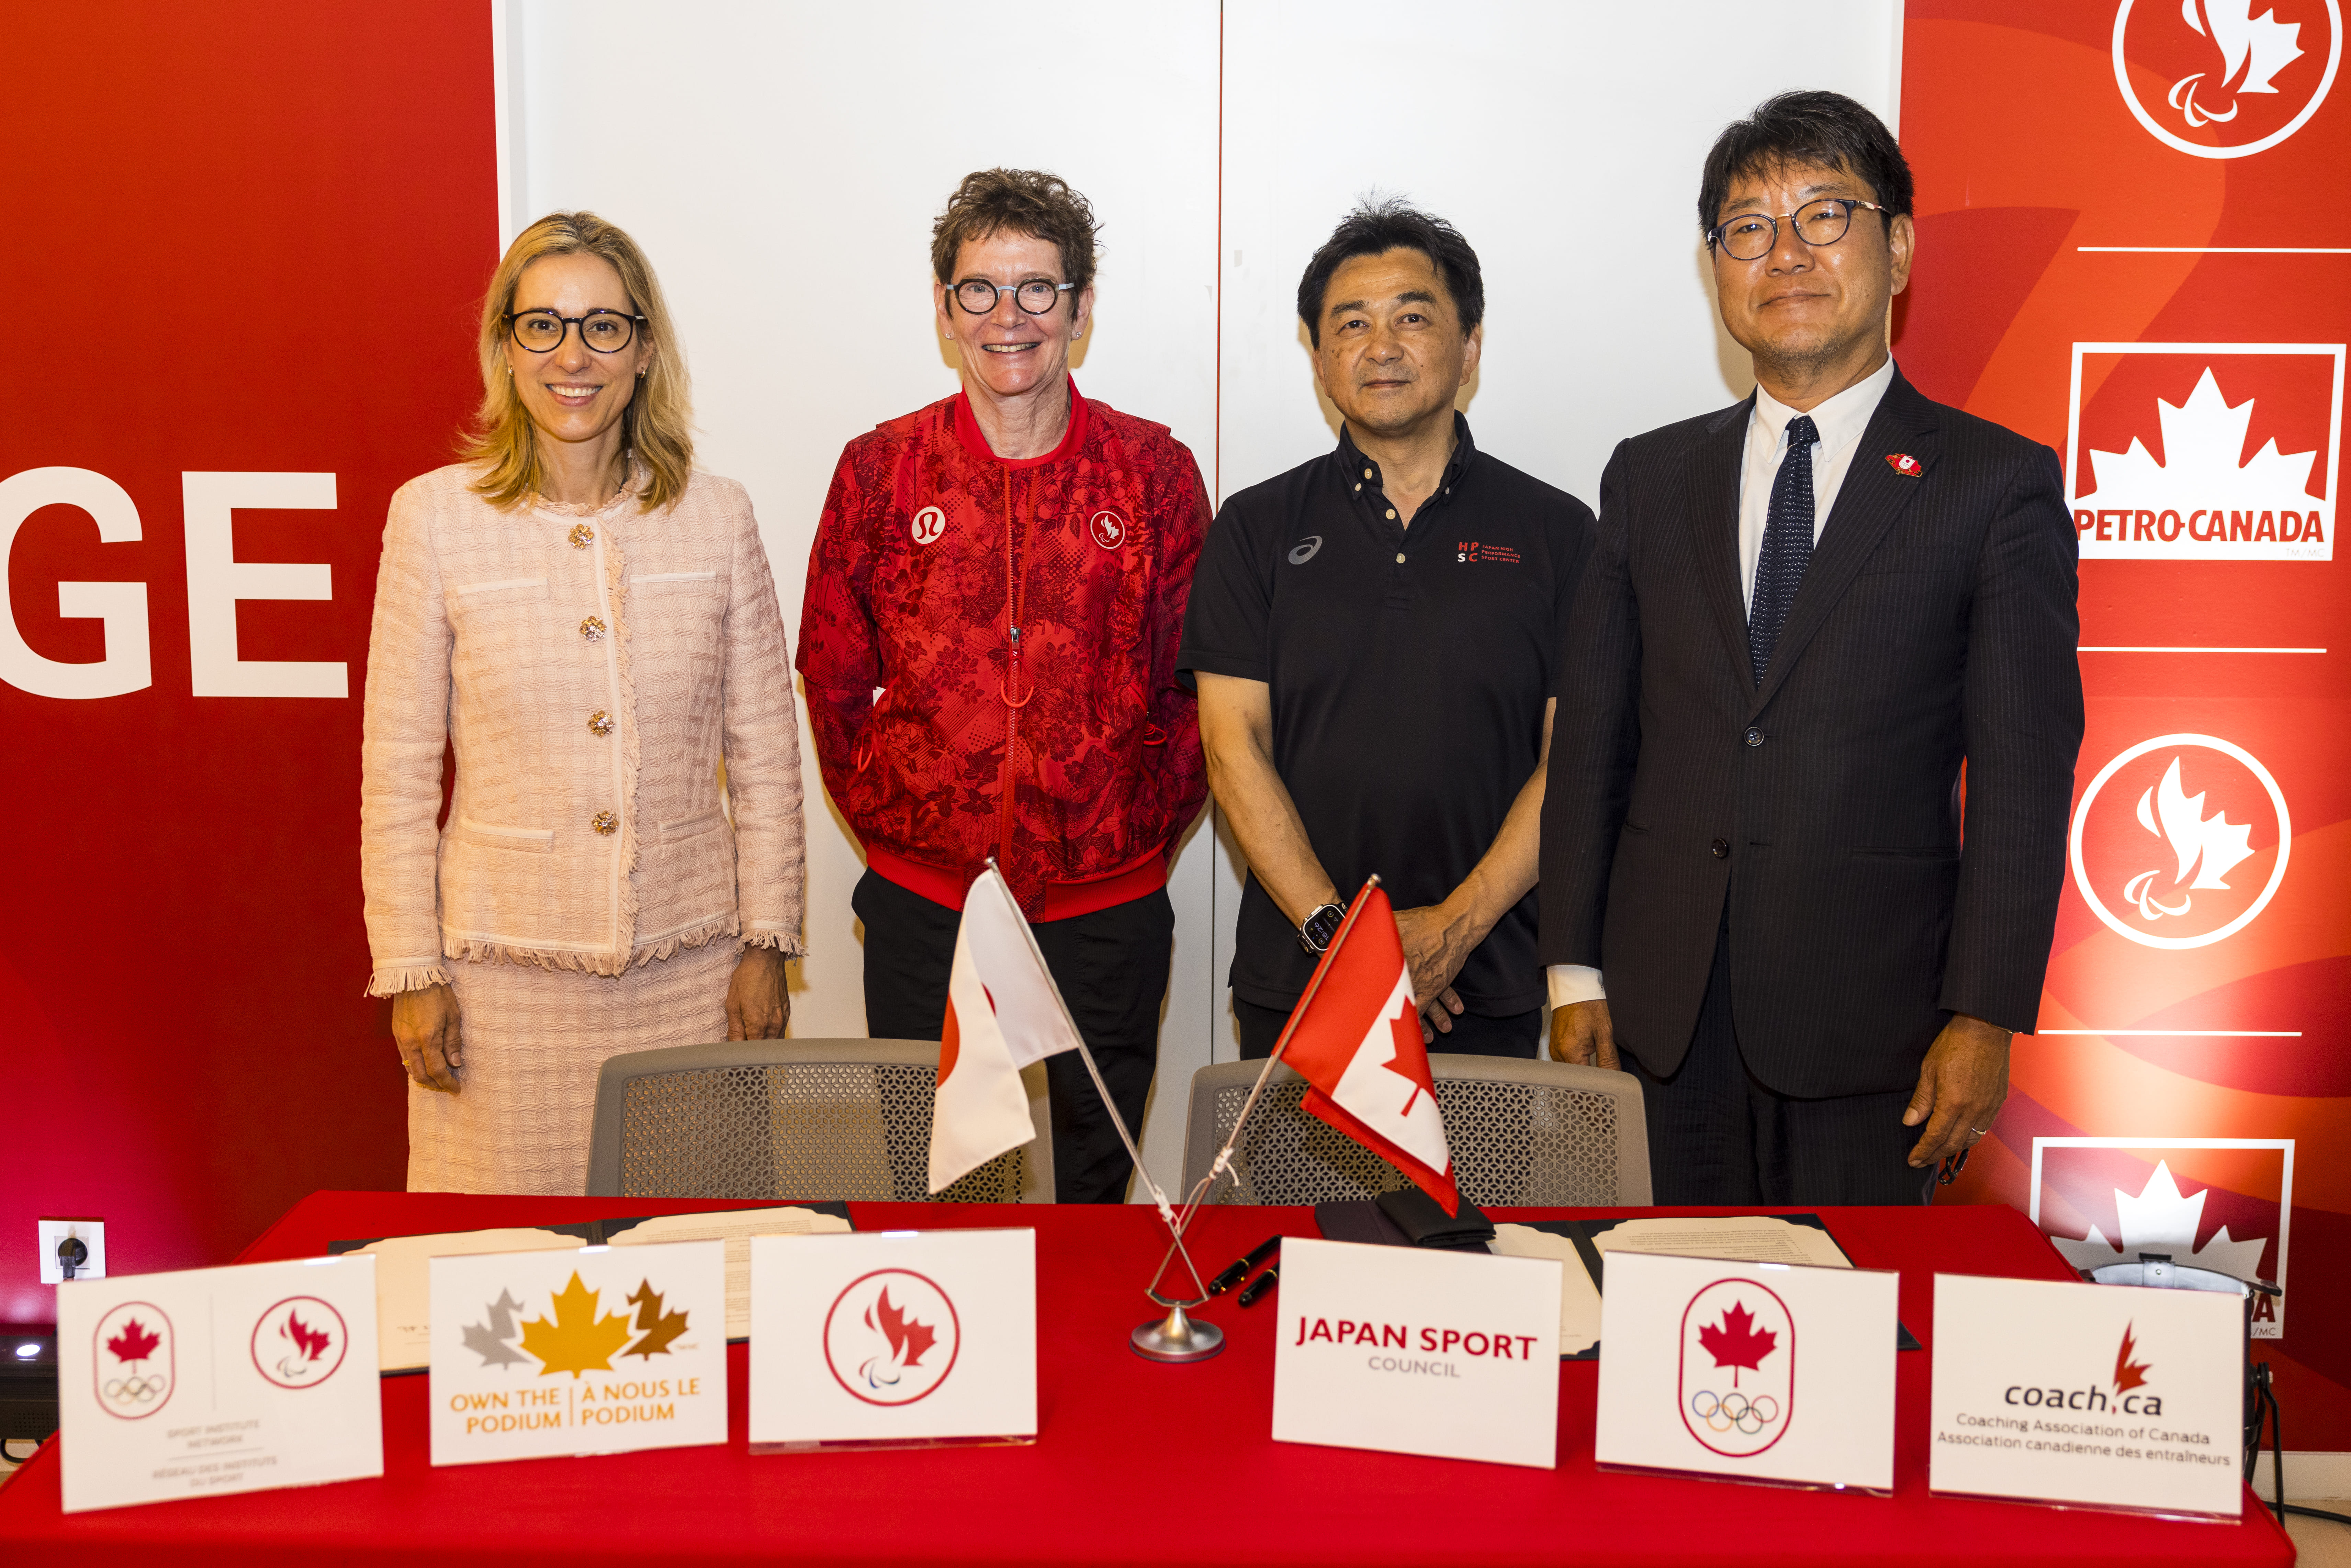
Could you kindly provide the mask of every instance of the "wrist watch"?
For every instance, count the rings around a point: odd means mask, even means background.
[[[1302,948],[1310,954],[1319,955],[1324,952],[1336,935],[1344,918],[1345,909],[1338,904],[1325,904],[1314,909],[1299,927],[1298,939]]]

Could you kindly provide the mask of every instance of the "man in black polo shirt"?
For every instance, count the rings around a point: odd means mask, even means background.
[[[1478,364],[1484,294],[1476,254],[1452,226],[1393,200],[1352,213],[1310,262],[1298,293],[1319,384],[1346,421],[1335,451],[1228,498],[1212,527],[1196,574],[1177,668],[1196,679],[1211,786],[1249,864],[1230,977],[1244,1057],[1269,1055],[1349,899],[1376,872],[1391,896],[1427,1037],[1442,1051],[1532,1057],[1541,1032],[1546,986],[1535,946],[1538,841],[1560,629],[1594,529],[1585,505],[1476,449],[1454,398]]]

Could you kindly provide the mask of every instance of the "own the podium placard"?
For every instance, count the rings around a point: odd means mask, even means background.
[[[1282,1240],[1272,1431],[1273,1439],[1548,1468],[1556,1466],[1562,1266],[1558,1261],[1292,1238]]]
[[[1032,1440],[1038,1428],[1035,1231],[1022,1228],[760,1237],[752,1239],[749,1438],[755,1449]]]
[[[374,1259],[342,1257],[68,1281],[57,1287],[63,1511],[378,1476],[382,1473],[380,1388],[374,1363],[376,1288]]]
[[[440,1466],[540,1457],[723,1443],[727,1434],[724,1241],[708,1241],[435,1258],[430,1260],[432,1463]]]
[[[1731,1479],[1892,1490],[1898,1278],[1891,1272],[1612,1251],[1607,1256],[1603,1302],[1595,1459],[1604,1466],[1687,1471]]]
[[[2230,1519],[2241,1517],[2245,1308],[2239,1294],[1955,1275],[1936,1276],[1929,1479],[1931,1490]]]

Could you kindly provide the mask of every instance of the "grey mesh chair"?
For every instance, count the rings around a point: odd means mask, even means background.
[[[1461,1193],[1479,1207],[1647,1207],[1652,1189],[1640,1083],[1631,1073],[1541,1061],[1434,1053],[1428,1059]],[[1302,1109],[1305,1081],[1285,1064],[1275,1069],[1228,1171],[1205,1199],[1214,1203],[1291,1205],[1366,1198],[1406,1184],[1395,1167]],[[1246,1061],[1211,1065],[1194,1074],[1188,1114],[1184,1183],[1187,1193],[1206,1176],[1264,1064]]]
[[[927,1202],[927,1158],[939,1049],[935,1041],[845,1040],[735,1041],[632,1052],[606,1060],[600,1072],[589,1160],[588,1195]],[[1037,1139],[979,1167],[939,1195],[937,1202],[1053,1202],[1050,1125],[1042,1064],[1023,1071]]]

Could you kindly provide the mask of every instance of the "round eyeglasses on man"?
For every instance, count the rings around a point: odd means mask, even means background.
[[[1878,204],[1849,198],[1821,198],[1802,204],[1792,214],[1738,213],[1707,232],[1706,240],[1736,260],[1757,260],[1771,253],[1779,240],[1779,219],[1789,219],[1796,235],[1807,246],[1823,247],[1835,244],[1846,235],[1855,209],[1865,208],[1884,214],[1887,210]]]
[[[1010,293],[1020,309],[1030,316],[1040,316],[1050,312],[1061,294],[1074,287],[1070,283],[1056,283],[1042,277],[1029,278],[1013,285],[998,285],[975,276],[956,282],[953,290],[956,302],[967,313],[977,316],[993,312],[1002,294]]]
[[[645,319],[643,316],[606,309],[593,310],[580,318],[565,318],[553,310],[509,312],[507,319],[511,338],[519,348],[531,352],[549,352],[560,346],[568,331],[576,325],[582,342],[591,350],[605,354],[616,353],[631,346],[637,325]]]

